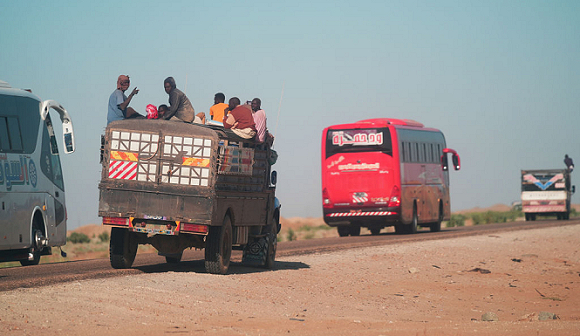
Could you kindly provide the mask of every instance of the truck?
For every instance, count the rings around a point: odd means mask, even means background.
[[[278,156],[269,143],[259,143],[252,139],[242,139],[231,131],[215,125],[192,124],[165,120],[127,119],[109,123],[101,140],[101,155],[102,173],[99,185],[99,214],[105,226],[111,226],[109,253],[111,266],[119,269],[132,267],[139,244],[150,244],[170,263],[180,263],[184,250],[190,248],[205,249],[205,270],[214,274],[227,274],[233,249],[243,250],[243,263],[270,268],[274,266],[278,235],[280,228],[280,203],[275,195],[277,174],[272,168]]]
[[[571,184],[571,172],[567,169],[546,169],[542,170],[521,170],[521,202],[526,221],[532,221],[536,220],[537,216],[556,216],[558,220],[568,220],[570,215],[571,205],[571,198],[575,191],[575,186]]]

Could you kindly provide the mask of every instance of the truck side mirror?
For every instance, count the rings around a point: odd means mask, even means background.
[[[271,177],[270,181],[271,185],[274,185],[275,186],[277,182],[277,171],[272,171],[271,173]]]
[[[576,193],[575,192],[575,185],[573,185],[572,188],[572,194]]]

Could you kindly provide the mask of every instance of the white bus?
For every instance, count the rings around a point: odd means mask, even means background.
[[[11,261],[19,261],[23,266],[39,264],[41,255],[50,255],[52,247],[60,247],[66,243],[66,216],[64,182],[59,155],[59,150],[49,111],[52,110],[58,113],[62,122],[64,152],[68,154],[74,152],[74,138],[72,121],[67,111],[58,103],[51,100],[43,101],[26,90],[11,88],[5,81],[0,81],[0,262]]]

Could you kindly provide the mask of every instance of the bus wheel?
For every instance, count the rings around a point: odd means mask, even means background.
[[[132,232],[128,231],[127,229],[117,228],[112,228],[111,231],[110,246],[109,250],[110,254],[110,262],[112,267],[116,269],[123,269],[130,268],[134,261],[137,251],[138,243]]]
[[[182,253],[169,255],[165,256],[166,262],[172,264],[176,264],[180,262],[182,258],[183,252]]]
[[[340,237],[344,237],[348,236],[350,231],[348,226],[338,226],[337,229],[338,233]]]
[[[278,219],[274,217],[274,221],[272,225],[268,226],[269,232],[267,232],[267,239],[266,244],[267,242],[266,257],[264,267],[267,269],[272,269],[274,265],[277,248],[277,235]]]
[[[30,250],[33,256],[33,260],[20,260],[21,266],[27,266],[38,265],[40,260],[41,252],[43,248],[42,243],[44,239],[43,235],[41,230],[35,222],[33,227],[32,234],[33,241],[32,242],[32,246]]]
[[[359,226],[351,226],[349,229],[349,234],[352,236],[358,236],[360,235],[361,227]]]
[[[418,224],[418,220],[417,211],[416,205],[414,205],[413,210],[413,218],[411,222],[411,223],[407,229],[408,229],[408,233],[413,234],[417,233]]]
[[[430,226],[430,231],[433,232],[439,232],[441,229],[441,224],[443,220],[443,212],[441,208],[440,208],[438,217],[437,222],[431,223]]]
[[[372,235],[379,235],[381,230],[381,228],[379,227],[373,227],[369,229],[371,230],[370,231]]]
[[[210,226],[205,249],[205,268],[208,273],[217,274],[226,274],[229,267],[232,248],[232,228],[230,216],[226,215],[222,226]]]
[[[398,234],[402,234],[406,233],[406,226],[403,224],[399,223],[394,225],[395,233]]]

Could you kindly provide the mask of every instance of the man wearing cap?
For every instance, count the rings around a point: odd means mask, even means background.
[[[119,75],[117,83],[117,88],[111,95],[109,99],[108,107],[107,122],[107,126],[111,121],[122,120],[127,118],[140,117],[144,117],[141,115],[132,108],[128,106],[132,98],[140,91],[135,87],[132,91],[128,98],[124,93],[129,87],[130,83],[129,76],[125,75]]]

